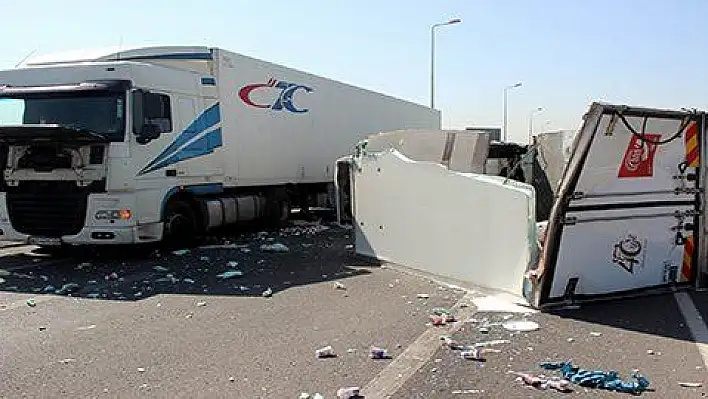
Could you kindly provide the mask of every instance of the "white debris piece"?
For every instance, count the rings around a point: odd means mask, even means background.
[[[525,332],[539,330],[539,324],[535,322],[527,320],[517,320],[515,321],[508,321],[502,324],[504,328],[510,331],[521,331]]]
[[[338,282],[334,282],[334,288],[337,289],[342,290],[346,290],[346,286],[340,282],[336,281]]]
[[[681,387],[692,388],[697,388],[702,387],[702,383],[688,382],[679,382],[679,384]]]
[[[262,297],[271,297],[273,293],[272,289],[269,287],[264,291],[262,293]]]
[[[141,367],[138,367],[137,370],[138,372],[142,373],[146,371],[146,369]]]
[[[417,293],[417,298],[422,299],[427,299],[431,296],[429,294],[419,293],[418,295]]]
[[[203,307],[207,305],[206,302],[200,301],[202,302],[197,302],[196,306],[199,307]]]
[[[76,359],[70,358],[66,358],[59,361],[60,363],[65,364],[76,362]]]
[[[289,248],[285,245],[281,243],[275,243],[273,244],[265,244],[261,245],[260,249],[263,251],[270,252],[279,252],[281,253],[290,251],[289,250]]]
[[[602,335],[602,333],[598,332],[590,332],[590,335],[594,337],[598,337]]]

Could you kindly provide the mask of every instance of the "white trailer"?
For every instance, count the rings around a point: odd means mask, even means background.
[[[91,52],[85,51],[36,58],[19,69],[0,71],[0,239],[24,241],[45,246],[93,244],[127,244],[190,239],[222,225],[261,218],[280,221],[287,217],[291,204],[307,206],[313,195],[331,193],[335,160],[349,153],[358,141],[376,132],[403,129],[440,129],[440,113],[434,109],[220,49],[204,47],[149,47]]]

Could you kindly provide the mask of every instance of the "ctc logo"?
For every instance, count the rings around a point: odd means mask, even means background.
[[[298,109],[293,103],[293,95],[299,90],[303,90],[308,93],[313,91],[311,87],[276,80],[271,78],[267,83],[252,84],[244,86],[239,90],[238,95],[244,103],[250,106],[258,108],[269,108],[275,110],[286,110],[295,113],[303,113],[308,112],[308,108]],[[253,92],[256,91],[271,88],[280,89],[279,95],[273,102],[267,103],[256,103],[251,98]]]

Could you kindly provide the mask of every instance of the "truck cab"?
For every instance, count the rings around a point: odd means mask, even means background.
[[[169,177],[179,178],[183,184],[193,181],[219,183],[218,169],[208,162],[186,168],[173,168],[162,174],[145,172],[167,164],[164,158],[159,166],[154,162],[159,155],[197,116],[197,111],[217,96],[212,86],[202,84],[204,74],[154,63],[141,62],[139,55],[123,59],[115,55],[105,60],[40,61],[27,67],[0,72],[0,239],[24,241],[42,246],[58,246],[64,244],[125,244],[154,242],[163,239],[164,197],[175,186]],[[173,160],[186,155],[173,152]],[[184,52],[173,56],[187,57]]]

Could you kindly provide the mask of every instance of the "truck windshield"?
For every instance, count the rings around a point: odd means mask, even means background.
[[[56,124],[71,128],[84,129],[100,134],[110,141],[117,142],[123,141],[125,132],[125,97],[123,93],[89,92],[82,93],[36,94],[8,97],[0,97],[0,125]]]

